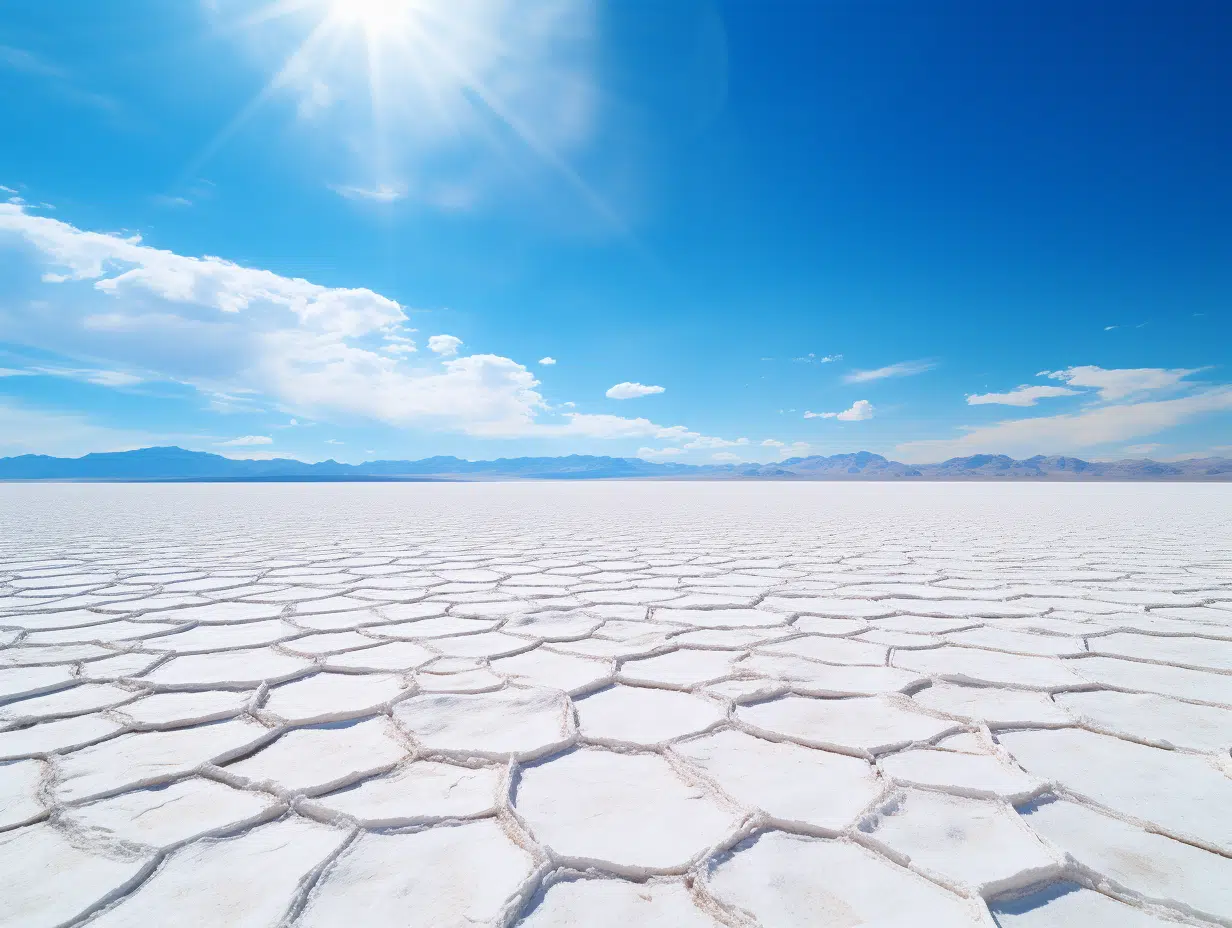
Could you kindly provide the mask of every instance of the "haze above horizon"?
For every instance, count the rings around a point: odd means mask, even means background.
[[[1232,457],[1232,254],[1232,124],[1224,113],[1232,84],[1232,6],[1213,2],[887,3],[541,0],[203,0],[186,3],[68,1],[0,13],[0,455],[69,455],[167,445],[237,457],[343,461],[592,455],[705,465],[870,451],[913,465],[976,454],[1073,455],[1092,461]]]

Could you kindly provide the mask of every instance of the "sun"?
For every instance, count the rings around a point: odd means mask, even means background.
[[[414,0],[333,0],[330,9],[330,18],[336,22],[360,26],[371,32],[397,27],[403,24],[411,6],[414,5]]]

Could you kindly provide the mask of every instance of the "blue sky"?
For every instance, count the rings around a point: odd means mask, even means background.
[[[1232,7],[1223,2],[902,2],[481,0],[111,0],[107,2],[7,3],[0,23],[0,453],[73,454],[167,443],[239,456],[292,456],[307,460],[595,453],[703,463],[872,450],[904,461],[928,461],[977,452],[1076,454],[1094,459],[1232,454],[1232,56]]]

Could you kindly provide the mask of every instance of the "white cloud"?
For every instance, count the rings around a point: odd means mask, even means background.
[[[995,404],[1024,407],[1035,406],[1038,400],[1042,398],[1077,395],[1078,391],[1063,387],[1044,385],[1022,385],[1007,393],[992,393],[967,396],[968,405]]]
[[[374,187],[366,187],[351,185],[331,185],[330,189],[347,199],[358,200],[387,204],[403,199],[407,196],[407,187],[402,184],[380,184]]]
[[[935,369],[936,363],[925,360],[901,362],[872,370],[856,370],[844,377],[845,383],[863,383],[882,379],[917,375]]]
[[[37,367],[24,371],[15,372],[21,374],[59,377],[106,387],[121,387],[130,386],[145,382],[145,377],[125,371],[109,370],[74,369],[43,367]]]
[[[987,427],[973,428],[957,438],[907,442],[897,446],[896,453],[906,461],[921,462],[977,453],[1033,454],[1040,453],[1067,453],[1081,449],[1148,436],[1202,415],[1232,410],[1232,387],[1219,387],[1180,398],[1103,406],[1071,414],[1003,421]]]
[[[1133,455],[1144,455],[1153,453],[1164,446],[1158,443],[1146,443],[1128,446],[1124,450],[1125,453]]]
[[[1096,389],[1103,400],[1112,401],[1151,391],[1173,389],[1184,386],[1183,379],[1199,371],[1196,369],[1167,369],[1155,368],[1133,369],[1107,369],[1087,365],[1056,371],[1042,371],[1037,375],[1063,381],[1073,387]]]
[[[429,350],[443,357],[453,357],[457,355],[459,349],[463,343],[461,339],[451,335],[434,335],[429,338],[428,343]]]
[[[115,371],[101,370],[86,373],[85,379],[89,382],[97,385],[111,387],[131,386],[143,382],[143,378],[137,375],[122,371]]]
[[[730,452],[718,452],[712,455],[712,457],[715,461],[737,463],[745,459],[740,455]]]
[[[369,290],[323,287],[298,278],[287,278],[269,271],[247,268],[216,257],[190,258],[142,244],[140,235],[127,237],[82,231],[52,218],[31,215],[18,205],[0,203],[0,231],[17,235],[39,251],[57,271],[43,275],[46,283],[94,280],[94,289],[113,296],[151,294],[172,303],[191,304],[234,314],[262,304],[291,312],[305,328],[342,337],[351,337],[386,331],[401,325],[406,316],[399,304]]]
[[[793,358],[793,361],[810,364],[815,363],[825,364],[835,362],[843,359],[843,354],[835,354],[819,357],[814,353],[810,353],[804,356]],[[762,358],[762,360],[773,360],[769,358]]]
[[[638,448],[637,456],[644,459],[667,458],[680,456],[687,453],[684,449],[668,447],[657,449],[646,447]]]
[[[193,436],[158,434],[135,430],[114,429],[95,424],[83,416],[0,401],[0,457],[27,453],[77,456],[92,452],[124,451],[142,447],[179,443],[190,444]]]
[[[273,439],[270,436],[248,435],[217,443],[220,446],[250,446],[269,445],[273,443]]]
[[[623,382],[613,386],[607,390],[605,394],[608,398],[622,400],[664,393],[666,389],[661,386],[645,385],[634,382]]]
[[[858,400],[853,403],[853,406],[846,410],[837,414],[836,418],[841,421],[864,421],[872,418],[874,414],[874,406],[867,400]]]
[[[33,376],[35,372],[28,370],[23,370],[8,368],[0,368],[0,378],[8,377]]]
[[[194,387],[215,406],[228,409],[273,408],[302,420],[335,421],[360,417],[393,425],[456,431],[479,437],[648,438],[670,442],[723,441],[677,425],[667,427],[646,419],[567,412],[555,417],[538,391],[539,381],[522,363],[497,355],[443,356],[462,344],[452,335],[428,339],[436,358],[416,360],[404,309],[396,302],[364,288],[335,288],[240,265],[215,257],[189,258],[146,245],[138,238],[82,231],[64,222],[27,214],[21,207],[0,203],[0,247],[14,243],[34,256],[44,275],[49,300],[13,304],[0,319],[0,340],[34,347],[63,356],[105,359],[115,370],[90,374],[114,385],[141,372],[141,379],[169,381]],[[663,392],[663,388],[622,383],[613,390],[633,389],[632,396]]]
[[[548,357],[541,358],[538,362],[539,365],[546,366],[551,366],[556,364],[558,362],[553,357],[547,356]]]
[[[826,419],[836,419],[842,421],[864,421],[873,417],[875,408],[868,400],[856,400],[850,408],[841,412],[830,412],[814,413],[807,410],[804,415],[805,419],[821,418]]]
[[[331,445],[342,445],[346,443],[332,438],[326,440],[325,443]]]
[[[785,443],[774,439],[766,439],[760,443],[764,447],[768,447],[781,448],[785,447]]]
[[[1197,450],[1173,454],[1154,456],[1156,461],[1171,463],[1194,459],[1217,458],[1232,458],[1232,445],[1219,445]]]
[[[744,437],[739,438],[735,440],[728,440],[715,437],[701,436],[683,445],[688,449],[712,449],[730,447],[749,445],[749,440]]]

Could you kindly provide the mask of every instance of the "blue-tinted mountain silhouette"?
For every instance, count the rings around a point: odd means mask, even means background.
[[[1090,462],[1073,457],[1040,455],[1019,461],[1004,455],[979,455],[951,459],[938,464],[908,465],[867,452],[794,458],[771,464],[694,465],[650,462],[635,458],[584,456],[504,458],[490,461],[469,461],[443,455],[416,461],[374,461],[353,465],[329,461],[311,464],[291,459],[243,460],[173,447],[158,447],[122,452],[89,454],[76,459],[34,455],[0,458],[0,480],[228,481],[306,481],[663,478],[690,479],[921,480],[936,479],[1167,480],[1232,480],[1232,459],[1210,458],[1164,463],[1138,459],[1113,462]]]

